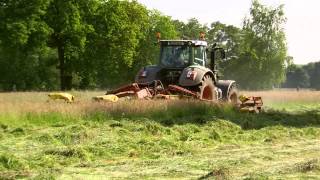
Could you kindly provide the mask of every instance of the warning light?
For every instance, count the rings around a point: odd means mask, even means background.
[[[200,40],[205,40],[205,33],[204,32],[200,32]]]
[[[159,42],[161,38],[161,34],[162,33],[158,32],[156,33],[156,37],[158,41]]]

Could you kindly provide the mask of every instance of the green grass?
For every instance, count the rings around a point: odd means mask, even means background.
[[[289,103],[285,102],[272,102],[268,104],[267,103],[267,108],[270,108],[282,111],[294,112],[298,112],[309,111],[315,109],[319,109],[320,107],[320,101],[319,103],[317,102],[313,103],[307,102],[293,102]]]
[[[104,107],[110,107],[105,104],[91,104],[97,109],[82,113],[38,112],[27,112],[19,113],[9,112],[0,114],[0,179],[14,179],[18,178],[37,179],[181,179],[320,179],[320,111],[317,106],[311,105],[305,109],[284,111],[280,108],[269,109],[265,112],[260,114],[241,113],[227,105],[217,105],[195,102],[177,101],[161,105],[157,108],[149,108],[150,104],[139,102],[141,109],[146,107],[147,111],[136,111],[124,109],[122,105],[112,110]],[[75,103],[69,106],[77,106]]]

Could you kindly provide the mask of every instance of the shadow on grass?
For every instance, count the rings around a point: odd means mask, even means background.
[[[145,118],[158,122],[166,126],[171,126],[177,124],[186,124],[190,123],[195,124],[204,124],[208,122],[218,120],[220,119],[227,120],[240,126],[244,129],[260,129],[269,126],[274,126],[279,125],[291,127],[320,127],[320,110],[315,109],[311,109],[307,111],[295,112],[295,113],[284,111],[268,110],[259,114],[256,114],[240,112],[235,108],[229,105],[221,105],[197,102],[183,102],[168,103],[164,108],[152,109],[142,112],[127,112],[125,109],[113,111],[104,110],[103,114],[113,119],[124,119],[133,120]],[[102,119],[100,112],[94,112],[89,115],[89,119]]]

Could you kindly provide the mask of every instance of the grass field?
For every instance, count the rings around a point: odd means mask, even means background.
[[[70,104],[59,101],[47,102],[47,93],[0,93],[0,179],[15,179],[19,178],[34,179],[320,179],[320,92],[310,91],[267,91],[263,92],[241,92],[250,95],[259,95],[263,97],[266,107],[264,112],[260,114],[253,114],[241,113],[229,105],[221,105],[204,103],[195,101],[123,101],[116,103],[100,103],[92,102],[90,97],[102,94],[104,92],[74,92],[77,102]]]

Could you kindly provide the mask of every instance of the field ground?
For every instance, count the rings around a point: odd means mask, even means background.
[[[0,93],[0,179],[14,179],[18,178],[37,179],[187,179],[320,179],[320,92],[312,91],[267,91],[263,92],[242,92],[249,95],[261,95],[265,101],[266,111],[258,115],[254,114],[241,113],[228,105],[217,105],[205,103],[188,101],[123,101],[116,103],[97,103],[93,102],[89,99],[104,92],[73,92],[76,96],[77,102],[70,104],[59,101],[47,102],[47,93]]]

